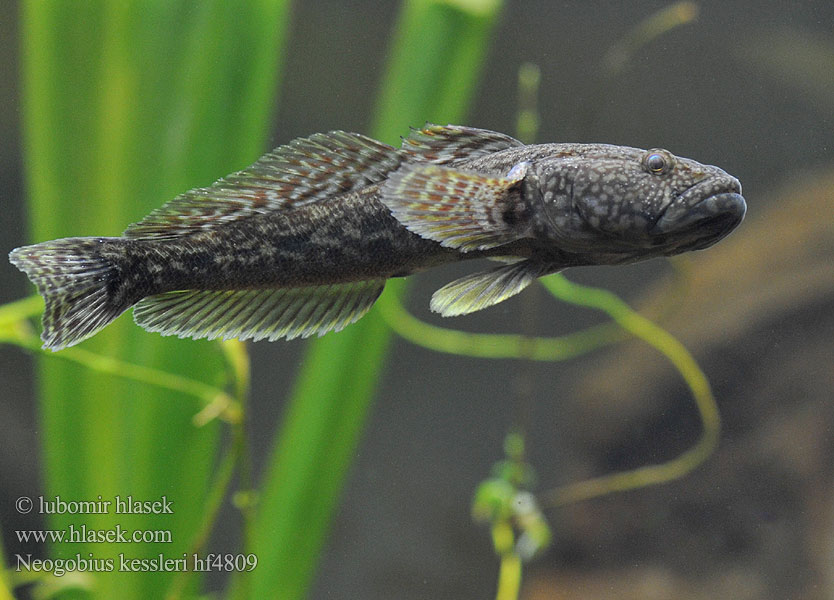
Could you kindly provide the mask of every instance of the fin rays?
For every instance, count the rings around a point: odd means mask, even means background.
[[[124,230],[124,237],[143,239],[165,239],[193,233],[227,222],[277,210],[285,210],[311,203],[324,201],[337,194],[380,182],[407,160],[441,163],[482,155],[520,145],[517,140],[500,133],[473,128],[429,125],[403,139],[401,150],[362,135],[338,130],[296,139],[266,154],[249,167],[219,180],[210,186],[191,190],[180,195]]]
[[[518,229],[504,219],[505,213],[514,215],[524,207],[513,190],[524,177],[526,169],[520,169],[508,177],[492,177],[431,164],[404,165],[386,181],[382,188],[382,199],[397,220],[413,233],[438,242],[444,246],[458,249],[464,252],[487,249],[510,242],[520,237]]]
[[[522,146],[523,143],[507,135],[493,131],[468,127],[449,125],[443,126],[432,124],[426,124],[425,128],[413,130],[409,136],[403,139],[402,151],[411,157],[439,164],[445,164],[459,159],[468,158],[484,155],[514,147]]]
[[[328,199],[334,195],[381,181],[405,160],[405,155],[397,149],[362,135],[341,131],[334,131],[295,140],[268,153],[248,168],[219,180],[209,187],[193,189],[178,196],[137,223],[132,224],[124,233],[127,238],[169,238],[196,232],[222,223],[276,210],[283,210]]]
[[[55,351],[74,345],[96,333],[121,314],[128,306],[115,302],[108,294],[107,282],[110,278],[117,277],[116,267],[100,255],[100,249],[103,244],[117,244],[118,240],[110,238],[66,238],[18,248],[12,251],[9,256],[11,262],[29,277],[45,300],[42,339],[43,347]]]
[[[384,279],[348,283],[294,288],[242,290],[202,291],[189,290],[170,292],[148,297],[140,301],[134,309],[134,321],[147,330],[180,337],[267,340],[290,339],[340,330],[363,316],[377,299],[384,286]]]
[[[457,316],[477,311],[499,303],[519,293],[539,277],[555,270],[550,266],[528,260],[524,260],[488,271],[472,274],[456,280],[439,289],[433,294],[430,306],[431,310],[445,316]]]

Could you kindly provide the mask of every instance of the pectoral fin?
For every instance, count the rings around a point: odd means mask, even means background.
[[[519,238],[523,230],[519,226],[524,219],[525,204],[521,201],[520,184],[526,173],[526,163],[520,164],[505,177],[482,175],[431,164],[406,164],[388,178],[382,188],[382,200],[398,221],[413,233],[438,242],[442,245],[463,251],[482,250],[506,244]]]
[[[557,271],[552,266],[529,260],[525,260],[487,271],[466,276],[450,283],[435,292],[432,297],[430,305],[431,310],[445,316],[456,316],[477,311],[501,302],[519,293],[539,277]]]

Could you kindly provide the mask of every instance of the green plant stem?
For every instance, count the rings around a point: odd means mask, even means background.
[[[517,600],[519,595],[522,576],[522,562],[520,557],[515,551],[515,537],[512,525],[508,520],[500,520],[493,524],[492,529],[493,546],[500,559],[499,572],[496,596],[496,600]]]
[[[252,486],[251,477],[251,463],[245,429],[251,372],[246,344],[237,340],[227,340],[220,343],[233,376],[235,395],[235,402],[239,409],[240,418],[231,423],[232,440],[217,468],[217,472],[206,500],[206,506],[201,523],[190,545],[189,556],[200,553],[204,548],[214,527],[217,517],[230,488],[234,474],[238,471],[239,487],[249,492]],[[192,571],[181,571],[176,574],[166,595],[166,600],[178,600],[183,597],[190,580],[195,576]],[[252,519],[252,502],[242,508],[244,537],[248,534]]]
[[[399,298],[392,296],[380,301],[377,309],[388,324],[398,335],[414,344],[434,351],[476,358],[499,359],[522,359],[540,361],[559,361],[574,358],[604,346],[619,342],[629,336],[616,323],[604,323],[578,332],[556,337],[533,337],[514,334],[484,334],[467,332],[432,325],[416,318],[407,311]]]
[[[203,403],[204,409],[195,415],[195,422],[203,426],[211,417],[218,416],[232,423],[240,419],[240,404],[220,388],[208,385],[200,381],[158,369],[135,364],[79,348],[68,348],[60,352],[50,352],[42,349],[41,344],[30,328],[21,326],[21,322],[31,315],[29,311],[40,312],[43,306],[43,299],[39,296],[32,296],[0,307],[0,331],[5,333],[0,335],[0,342],[9,343],[46,356],[50,356],[79,364],[93,371],[159,387],[195,397]]]
[[[603,58],[602,69],[603,74],[607,79],[620,74],[628,63],[632,61],[634,56],[639,49],[647,45],[657,38],[678,27],[692,22],[697,18],[699,10],[697,3],[689,1],[680,1],[669,5],[649,15],[630,30],[623,38],[611,45]]]
[[[693,470],[707,459],[717,446],[720,430],[720,415],[706,376],[686,348],[670,334],[632,309],[614,294],[605,290],[575,284],[557,274],[542,280],[546,288],[556,297],[565,301],[602,310],[627,331],[646,342],[668,358],[680,373],[692,393],[703,424],[703,432],[697,443],[676,458],[661,464],[645,466],[631,471],[603,476],[557,488],[541,495],[542,506],[556,507],[598,496],[667,482],[679,478]]]
[[[249,438],[247,434],[247,426],[249,414],[248,407],[251,378],[251,366],[246,343],[236,340],[227,340],[222,342],[222,347],[228,363],[232,370],[237,402],[240,407],[241,418],[232,424],[232,444],[237,458],[238,486],[238,491],[236,504],[240,510],[243,520],[243,547],[248,547],[251,540],[255,516],[255,494],[252,473],[252,460],[249,445]]]
[[[499,570],[499,576],[496,595],[496,600],[518,600],[522,577],[522,563],[521,559],[517,554],[513,552],[501,556]]]
[[[518,112],[516,122],[516,134],[518,139],[526,144],[534,144],[538,134],[540,118],[538,107],[538,93],[541,80],[541,72],[539,67],[532,63],[524,63],[519,67],[518,80]]]
[[[204,511],[201,521],[187,552],[188,557],[199,553],[204,547],[213,529],[218,514],[228,493],[238,459],[238,449],[235,445],[224,453],[225,454],[218,466],[217,471],[206,498]],[[184,570],[176,573],[165,595],[165,600],[178,600],[183,597],[190,582],[196,576],[192,570]]]

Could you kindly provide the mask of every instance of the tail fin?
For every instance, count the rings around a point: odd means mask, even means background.
[[[104,244],[115,241],[115,238],[66,238],[14,249],[9,255],[10,262],[26,274],[35,285],[45,301],[42,336],[43,348],[55,351],[74,345],[93,335],[112,321],[128,308],[123,302],[114,302],[108,291],[108,285],[118,279],[119,273],[115,264],[101,253]]]

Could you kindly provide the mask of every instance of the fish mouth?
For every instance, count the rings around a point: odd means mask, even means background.
[[[734,178],[727,176],[718,176],[701,181],[686,190],[668,205],[648,231],[656,240],[656,245],[664,244],[672,241],[679,241],[675,245],[678,251],[702,249],[710,246],[726,236],[741,223],[746,213],[746,203],[741,193],[740,183]]]

